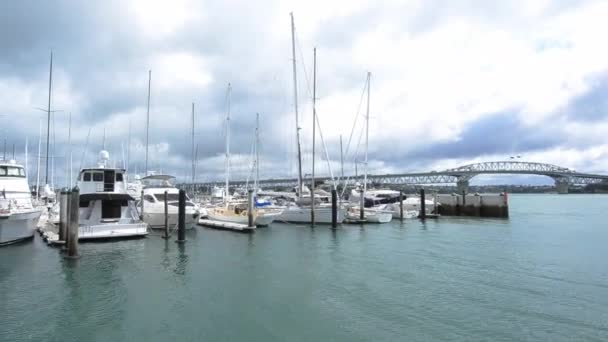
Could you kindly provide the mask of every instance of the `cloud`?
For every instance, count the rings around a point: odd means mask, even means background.
[[[231,147],[235,179],[247,177],[256,112],[261,114],[262,174],[268,177],[295,175],[295,130],[291,66],[290,11],[295,12],[300,122],[305,171],[310,169],[311,131],[312,46],[318,47],[317,110],[333,171],[339,169],[339,136],[343,136],[345,148],[355,116],[359,115],[350,152],[354,151],[361,135],[365,102],[358,108],[367,71],[371,71],[369,173],[438,169],[480,160],[506,158],[514,152],[585,171],[607,172],[608,161],[603,140],[608,133],[605,94],[608,65],[608,48],[598,43],[607,29],[608,4],[601,1],[513,1],[509,3],[424,1],[319,1],[305,2],[264,1],[260,3],[181,0],[172,2],[158,1],[41,2],[28,0],[0,3],[0,47],[0,118],[7,141],[23,152],[26,135],[29,140],[32,171],[40,121],[46,128],[46,114],[34,108],[47,106],[49,53],[54,51],[53,109],[61,110],[54,117],[58,183],[65,183],[65,161],[68,155],[68,115],[72,113],[72,137],[75,167],[94,162],[105,130],[107,148],[119,163],[128,149],[129,121],[131,128],[131,170],[143,170],[148,70],[152,70],[150,137],[150,165],[189,180],[191,152],[190,130],[191,103],[195,101],[196,143],[199,147],[199,179],[222,178],[227,84],[232,83],[231,112]],[[319,173],[329,173],[322,144],[318,139]],[[354,172],[354,153],[348,153],[345,168],[347,173]]]

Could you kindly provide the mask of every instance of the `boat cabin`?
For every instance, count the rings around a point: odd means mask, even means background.
[[[125,169],[89,168],[81,170],[78,180],[79,187],[81,193],[97,193],[101,192],[118,193],[125,193],[126,189],[125,182]]]

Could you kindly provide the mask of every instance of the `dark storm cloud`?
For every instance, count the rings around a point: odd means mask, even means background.
[[[608,118],[608,74],[604,74],[594,78],[591,82],[591,89],[583,94],[574,99],[564,108],[560,112],[564,114],[570,120],[578,122],[594,122],[603,121]]]

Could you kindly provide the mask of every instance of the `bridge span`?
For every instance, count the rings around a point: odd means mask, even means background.
[[[415,173],[368,175],[368,183],[390,186],[417,185],[455,184],[459,192],[468,191],[469,181],[474,177],[482,174],[541,175],[553,178],[558,193],[567,193],[570,186],[575,185],[584,185],[602,183],[608,183],[608,175],[581,173],[567,168],[545,163],[514,161],[497,161],[495,162],[485,162],[466,165],[447,170]],[[260,186],[293,186],[297,185],[297,179],[289,178],[259,180]],[[191,184],[183,184],[182,186],[190,188],[199,188],[211,186],[224,186],[222,181]],[[342,184],[353,185],[354,183],[363,181],[363,175],[345,177],[339,182]],[[231,185],[239,186],[245,185],[246,181],[230,181]],[[320,177],[315,180],[329,182],[332,178],[326,177]]]

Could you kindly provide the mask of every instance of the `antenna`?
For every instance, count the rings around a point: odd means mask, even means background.
[[[147,105],[146,126],[146,139],[145,160],[145,175],[147,175],[148,171],[148,156],[149,134],[149,121],[150,103],[151,81],[151,70],[149,70],[148,94],[147,99]]]
[[[15,145],[13,142],[12,147],[12,159],[15,160]]]

